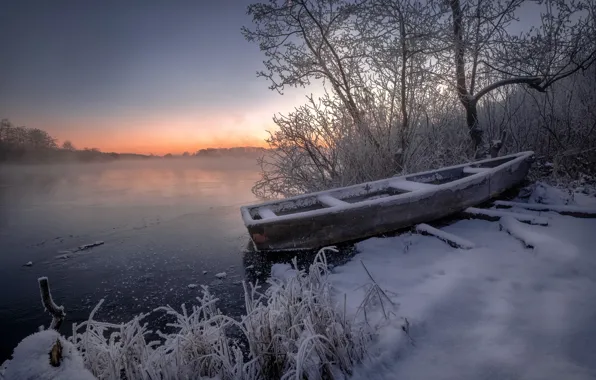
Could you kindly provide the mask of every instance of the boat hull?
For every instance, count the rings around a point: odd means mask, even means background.
[[[277,251],[303,249],[315,249],[348,241],[361,239],[393,231],[420,223],[442,218],[487,201],[522,182],[526,176],[533,160],[533,155],[521,156],[509,163],[492,168],[486,173],[480,173],[448,183],[436,186],[430,190],[413,191],[376,202],[365,202],[361,205],[351,205],[345,208],[339,207],[326,213],[313,213],[302,216],[268,219],[255,221],[247,220],[248,209],[243,207],[243,217],[255,249],[259,251]],[[452,170],[456,170],[466,165],[461,165]],[[414,174],[407,177],[417,176]]]

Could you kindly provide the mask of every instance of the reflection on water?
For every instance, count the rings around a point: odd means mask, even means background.
[[[238,317],[244,310],[242,280],[265,282],[273,262],[288,262],[297,255],[300,267],[311,264],[316,252],[301,252],[286,254],[262,254],[250,251],[249,239],[240,216],[239,205],[257,202],[250,190],[259,173],[254,159],[239,158],[223,159],[202,158],[200,159],[130,161],[101,164],[86,164],[0,167],[0,306],[0,362],[7,358],[20,339],[35,331],[41,324],[48,326],[50,319],[41,306],[36,279],[41,276],[48,276],[55,301],[65,307],[68,316],[61,333],[69,335],[71,323],[86,320],[92,308],[104,297],[105,302],[97,315],[97,319],[115,322],[127,320],[132,316],[166,304],[176,306],[194,301],[201,288],[188,289],[188,284],[207,285],[220,301],[218,305],[224,313]],[[93,249],[66,254],[68,259],[63,259],[65,252],[99,240],[106,243]],[[336,265],[349,258],[354,251],[347,246],[341,255],[334,255],[329,261]],[[221,281],[214,276],[225,271],[228,276]],[[33,261],[33,267],[23,266],[29,261]]]
[[[220,307],[224,310],[238,309],[242,302],[240,281],[244,278],[242,255],[248,240],[238,206],[257,201],[249,190],[259,174],[254,159],[204,159],[129,161],[104,164],[82,164],[35,166],[0,166],[0,289],[0,323],[3,339],[0,349],[0,361],[6,357],[19,340],[50,321],[40,305],[37,278],[48,275],[57,303],[65,305],[68,322],[85,320],[93,306],[102,298],[107,299],[98,316],[113,321],[128,319],[131,315],[168,303],[174,305],[192,301],[199,290],[186,287],[191,283],[209,285],[222,301]],[[58,259],[63,252],[99,240],[106,242],[102,246],[70,254],[69,259]],[[213,274],[225,271],[229,274],[225,280],[217,280]],[[70,324],[65,324],[62,332],[67,333]],[[22,265],[33,260],[32,268]]]

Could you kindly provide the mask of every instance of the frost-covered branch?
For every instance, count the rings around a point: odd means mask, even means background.
[[[57,306],[54,302],[52,298],[49,285],[49,281],[47,277],[40,277],[38,280],[39,284],[42,303],[46,311],[48,311],[52,316],[52,321],[49,328],[53,329],[58,331],[66,315],[63,306]]]

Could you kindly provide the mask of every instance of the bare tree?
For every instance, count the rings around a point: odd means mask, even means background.
[[[457,94],[466,112],[466,118],[475,156],[484,156],[488,151],[482,129],[478,121],[478,103],[481,98],[492,91],[503,86],[517,84],[525,84],[535,90],[543,92],[558,81],[592,65],[596,59],[596,41],[594,37],[594,0],[563,1],[559,0],[547,0],[535,2],[543,6],[541,25],[532,28],[527,32],[514,35],[510,30],[520,8],[525,2],[521,0],[476,0],[466,1],[463,7],[460,0],[447,0],[451,12],[452,42]],[[479,80],[484,80],[483,86],[477,89]]]
[[[365,0],[356,1],[342,0],[272,0],[267,3],[258,3],[248,6],[248,13],[253,17],[254,29],[243,27],[241,31],[248,41],[258,43],[260,48],[266,54],[265,69],[256,75],[267,78],[271,83],[270,88],[281,93],[285,86],[305,86],[310,84],[313,79],[319,79],[330,85],[333,91],[341,100],[348,111],[358,131],[374,146],[381,147],[379,142],[366,124],[355,94],[361,84],[355,80],[359,77],[353,74],[362,66],[363,53],[358,50],[358,45],[351,43],[353,34],[348,22]]]
[[[314,79],[322,79],[329,93],[319,100],[312,99],[288,115],[279,115],[274,118],[277,127],[268,140],[271,151],[261,159],[262,178],[252,190],[259,196],[290,195],[387,177],[406,169],[416,154],[429,151],[428,139],[414,135],[419,130],[432,130],[442,137],[447,134],[435,127],[441,124],[434,115],[439,107],[436,79],[431,76],[433,63],[426,56],[431,52],[437,53],[431,37],[440,30],[439,20],[444,10],[412,1],[374,0],[351,3],[347,1],[310,0],[278,3],[256,4],[248,7],[257,27],[252,31],[244,27],[243,32],[248,40],[258,42],[266,57],[264,71],[257,74],[270,80],[271,88],[281,92],[285,86],[306,86]],[[413,167],[422,167],[433,160],[417,160]],[[451,153],[445,152],[445,156],[457,156],[458,149]]]
[[[62,145],[62,149],[69,151],[75,151],[76,149],[72,142],[69,140],[65,140]]]
[[[313,80],[322,80],[326,93],[321,99],[309,98],[306,104],[285,115],[274,116],[276,127],[267,141],[271,149],[261,160],[262,178],[252,190],[259,196],[290,195],[387,177],[398,173],[429,169],[462,161],[472,156],[497,155],[505,141],[518,148],[535,149],[538,144],[548,143],[573,125],[581,126],[569,142],[547,151],[556,152],[592,130],[578,121],[579,114],[590,116],[585,107],[570,107],[566,112],[553,108],[546,113],[544,101],[555,103],[561,99],[589,102],[586,97],[572,96],[557,87],[557,101],[552,93],[556,83],[565,82],[591,67],[596,57],[595,0],[562,1],[554,0],[525,1],[521,0],[430,0],[422,3],[412,0],[271,0],[248,7],[255,28],[243,28],[243,33],[249,41],[257,42],[265,55],[265,69],[257,74],[270,80],[271,88],[281,93],[286,86],[308,86]],[[544,9],[540,24],[521,32],[517,16],[526,4],[536,4]],[[510,136],[488,147],[487,140],[506,133]],[[463,106],[466,113],[455,112]],[[532,92],[532,96],[525,94],[524,89]],[[566,122],[552,121],[560,117]]]
[[[413,0],[371,0],[358,12],[356,25],[361,39],[362,50],[366,52],[367,73],[368,79],[366,89],[377,97],[381,102],[387,118],[383,123],[389,131],[388,143],[394,143],[398,146],[399,166],[402,167],[413,131],[412,127],[416,124],[426,100],[431,69],[433,64],[428,58],[431,53],[437,53],[437,46],[431,41],[440,31],[440,19],[445,12],[430,2],[423,3]],[[446,49],[442,45],[439,49]]]

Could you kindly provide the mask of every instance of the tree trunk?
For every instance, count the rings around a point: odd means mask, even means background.
[[[402,61],[401,68],[400,93],[401,99],[400,106],[402,115],[401,146],[401,152],[402,156],[406,152],[408,141],[409,119],[407,107],[407,78],[406,78],[408,59],[408,54],[406,36],[405,21],[401,10],[398,6],[400,29],[401,57]]]
[[[454,45],[457,92],[459,99],[466,111],[466,118],[472,145],[469,155],[477,158],[482,156],[486,153],[483,148],[483,132],[480,127],[478,122],[477,103],[477,99],[468,91],[467,86],[464,55],[465,51],[463,36],[463,15],[459,0],[451,0],[450,2],[453,18],[453,25]]]
[[[484,144],[484,131],[480,127],[478,120],[477,104],[477,100],[471,99],[461,100],[466,110],[466,120],[468,129],[472,144],[472,151],[476,159],[485,157],[487,153]]]

